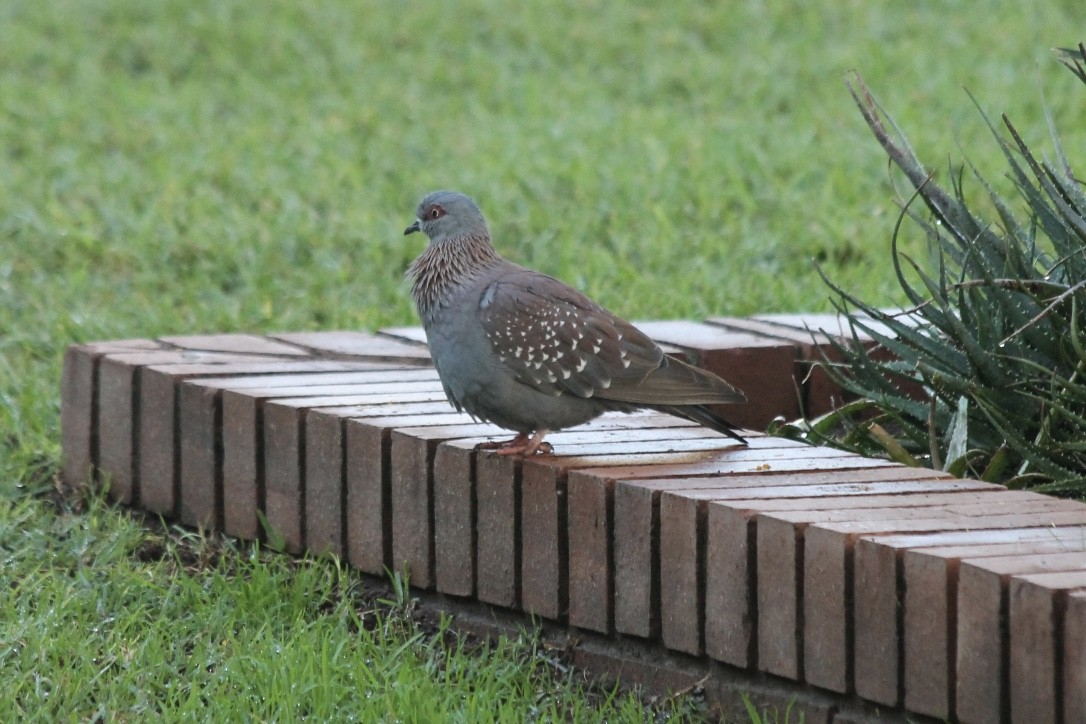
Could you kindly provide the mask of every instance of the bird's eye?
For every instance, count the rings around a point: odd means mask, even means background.
[[[443,208],[437,205],[432,205],[434,206],[430,206],[426,213],[429,219],[434,220],[440,218],[446,214]]]

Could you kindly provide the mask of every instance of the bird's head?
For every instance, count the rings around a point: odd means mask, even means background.
[[[404,232],[404,236],[421,230],[434,243],[461,238],[489,239],[489,233],[485,218],[479,208],[471,198],[458,192],[441,190],[427,194],[419,203],[416,210],[416,219]]]

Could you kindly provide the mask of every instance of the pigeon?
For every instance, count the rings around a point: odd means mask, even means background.
[[[430,239],[426,249],[412,263],[406,273],[435,367],[447,398],[457,410],[516,433],[512,440],[482,444],[502,455],[530,456],[554,451],[544,438],[549,432],[581,425],[608,411],[655,410],[690,420],[746,444],[733,425],[707,406],[747,401],[743,393],[720,377],[669,356],[648,336],[564,282],[505,260],[494,249],[485,217],[472,199],[462,193],[444,190],[427,194],[417,205],[415,221],[405,229],[404,236],[421,231]]]

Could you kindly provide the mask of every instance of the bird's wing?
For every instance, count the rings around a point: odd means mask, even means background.
[[[526,269],[515,268],[483,287],[478,303],[479,317],[493,352],[518,381],[552,396],[566,394],[641,405],[707,404],[744,401],[742,393],[718,377],[674,359],[668,358],[654,341],[626,321],[620,319],[573,288],[553,278]]]

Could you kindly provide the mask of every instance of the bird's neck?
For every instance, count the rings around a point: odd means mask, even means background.
[[[487,237],[464,236],[430,243],[426,249],[412,264],[407,271],[407,275],[412,281],[412,295],[424,325],[434,313],[439,310],[455,289],[471,281],[503,261]]]

